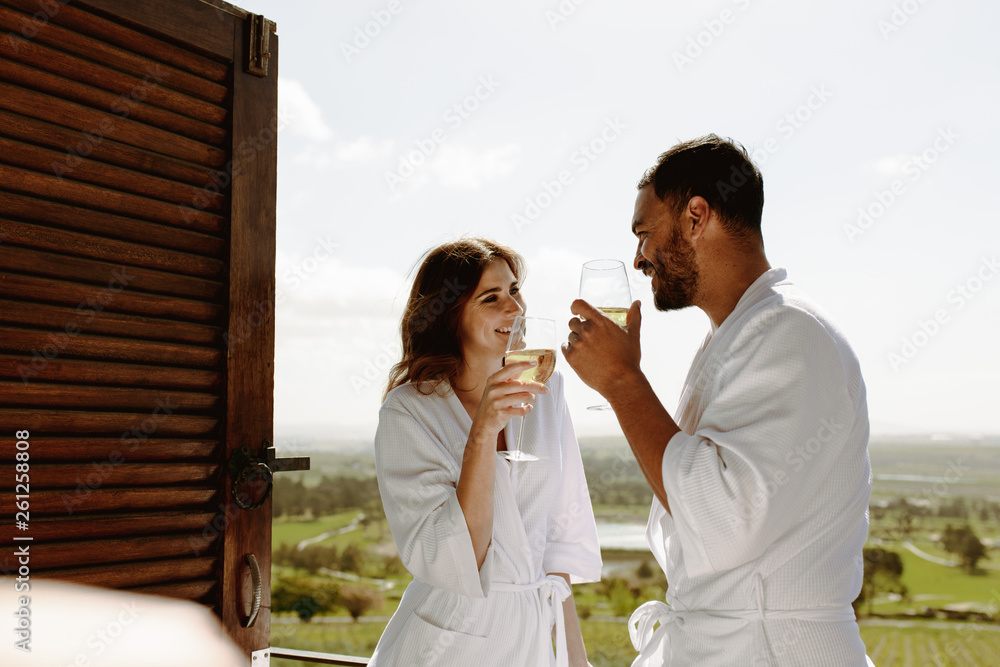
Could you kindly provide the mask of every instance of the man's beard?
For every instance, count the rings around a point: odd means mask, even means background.
[[[694,251],[690,244],[684,240],[679,230],[674,228],[668,240],[668,248],[656,251],[652,264],[657,283],[654,289],[654,303],[657,309],[663,311],[683,309],[693,305],[699,282],[699,276]]]

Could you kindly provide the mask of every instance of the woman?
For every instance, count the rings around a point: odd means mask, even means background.
[[[534,362],[501,366],[512,321],[526,310],[519,288],[524,269],[522,258],[510,249],[485,239],[463,239],[431,250],[418,271],[401,324],[403,359],[392,369],[375,439],[378,481],[385,512],[402,561],[414,577],[381,638],[369,666],[375,667],[433,665],[527,667],[558,665],[586,666],[586,656],[569,584],[600,579],[601,561],[595,525],[578,447],[564,398],[562,376],[555,374],[546,385],[511,380]],[[513,417],[526,416],[522,445],[541,459],[513,464],[495,454],[514,442]]]

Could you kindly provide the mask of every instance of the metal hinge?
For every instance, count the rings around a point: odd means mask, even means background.
[[[268,61],[270,57],[269,46],[269,40],[275,24],[267,19],[262,15],[250,14],[248,18],[249,32],[249,55],[247,65],[247,72],[262,77],[266,77],[268,73]]]

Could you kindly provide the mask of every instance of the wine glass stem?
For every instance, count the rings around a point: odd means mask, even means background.
[[[516,442],[516,446],[515,451],[520,452],[521,450],[521,439],[523,431],[524,423],[525,418],[526,420],[526,415],[522,417],[518,430]]]

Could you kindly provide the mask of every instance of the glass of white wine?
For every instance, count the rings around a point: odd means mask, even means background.
[[[601,311],[622,328],[626,325],[627,316],[632,300],[626,268],[622,261],[611,259],[599,259],[585,262],[582,267],[579,297]],[[591,410],[611,410],[610,404],[605,401],[600,405],[587,406]]]
[[[545,384],[551,376],[555,367],[555,349],[556,343],[555,322],[550,319],[516,316],[513,323],[504,359],[504,365],[515,362],[533,360],[537,362],[536,366],[527,369],[512,379],[527,382],[532,381]],[[525,417],[521,418],[515,449],[498,452],[500,456],[512,461],[536,461],[539,457],[521,450],[521,441]]]

